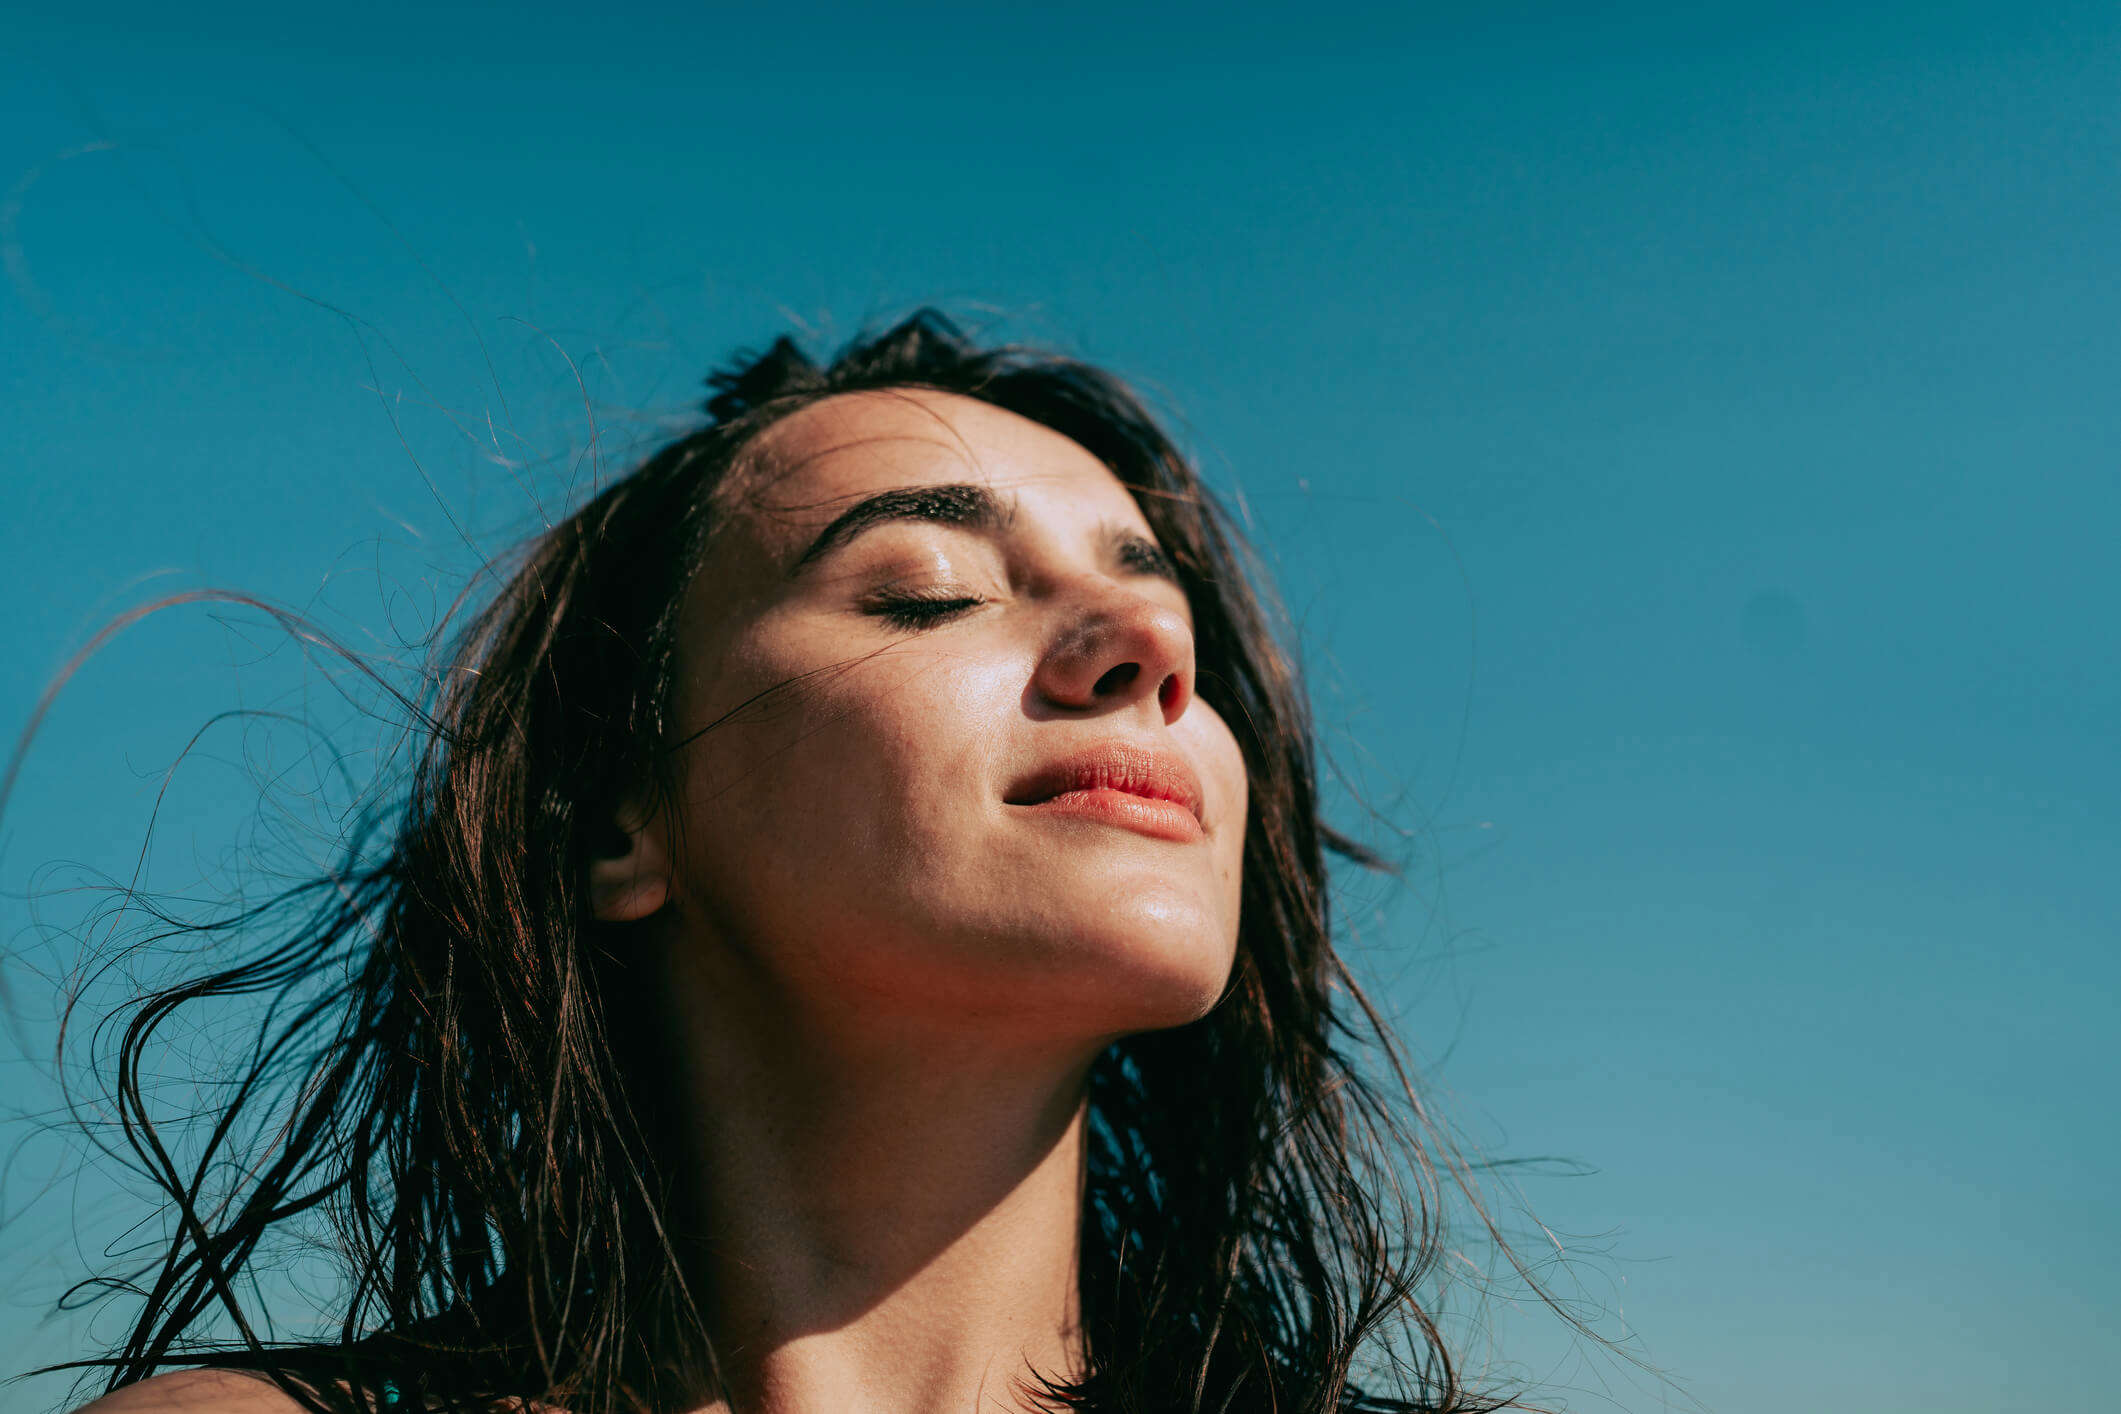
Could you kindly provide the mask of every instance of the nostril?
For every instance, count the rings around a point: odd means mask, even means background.
[[[1109,670],[1098,679],[1093,688],[1093,695],[1102,698],[1125,690],[1140,674],[1140,666],[1134,663],[1123,663]]]
[[[1159,687],[1158,694],[1159,706],[1167,715],[1177,703],[1183,690],[1179,676],[1175,673],[1166,677]]]

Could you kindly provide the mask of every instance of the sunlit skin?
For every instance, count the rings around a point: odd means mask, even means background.
[[[685,601],[676,721],[680,748],[682,840],[657,830],[643,898],[605,900],[606,912],[642,911],[671,882],[670,919],[685,937],[746,957],[800,1008],[830,1008],[838,1030],[883,1030],[892,1039],[993,1036],[1081,1051],[1121,1033],[1192,1019],[1212,1003],[1228,972],[1235,935],[1245,790],[1242,763],[1227,727],[1195,694],[1189,608],[1130,493],[1093,456],[1056,432],[980,402],[938,393],[845,395],[799,414],[765,434],[755,469],[737,475],[731,517]],[[1114,743],[1177,755],[1203,789],[1200,839],[1182,845],[1005,804],[1011,783],[1070,753]],[[989,526],[879,518],[801,563],[825,527],[878,492],[963,487],[985,492],[1003,519]],[[628,860],[614,860],[601,879],[629,883]]]
[[[1014,1379],[1028,1370],[1073,1373],[1084,1073],[1112,1037],[1195,1019],[1218,998],[1234,958],[1246,795],[1242,760],[1227,726],[1195,695],[1191,615],[1131,494],[1086,450],[1035,423],[966,398],[911,392],[847,395],[800,413],[766,435],[685,605],[677,710],[682,747],[676,809],[632,824],[632,852],[601,863],[594,879],[605,916],[651,918],[660,932],[689,1057],[713,1327],[745,1409],[918,1411],[1016,1407]],[[1011,788],[1053,763],[1116,745],[1172,758],[1200,787],[1194,826],[1010,803]],[[964,520],[881,518],[820,552],[818,536],[874,494],[923,488],[960,515],[983,496],[1000,514]]]
[[[891,1414],[1024,1409],[1019,1378],[1079,1374],[1076,1296],[1086,1073],[1113,1037],[1195,1020],[1221,995],[1235,952],[1247,791],[1241,755],[1227,725],[1195,693],[1191,613],[1128,489],[1079,444],[1017,415],[956,395],[909,390],[836,396],[777,423],[732,474],[722,525],[683,604],[672,800],[631,802],[618,820],[626,844],[591,867],[592,903],[660,969],[672,1037],[689,1133],[676,1226],[691,1260],[732,1398],[748,1414]],[[1105,756],[1142,766],[1115,788],[1012,801],[1058,764]],[[112,1395],[97,1414],[186,1407],[182,1375]],[[284,1397],[249,1382],[212,1391],[215,1408],[287,1408]],[[848,534],[819,539],[845,513],[886,492],[908,492]]]

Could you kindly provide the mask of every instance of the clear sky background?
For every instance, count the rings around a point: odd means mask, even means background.
[[[1521,1180],[1531,1205],[1670,1388],[1570,1355],[1536,1313],[1496,1315],[1503,1348],[1577,1407],[1953,1414],[2107,1407],[2121,1321],[2114,1193],[2121,888],[2121,574],[2121,11],[2107,5],[1220,7],[1215,6],[514,8],[10,6],[0,47],[0,486],[0,728],[13,737],[56,667],[111,613],[158,593],[217,583],[308,605],[349,636],[413,631],[472,561],[451,520],[487,550],[536,523],[529,490],[554,503],[682,422],[716,359],[798,324],[826,343],[930,300],[983,327],[1056,342],[1144,381],[1175,411],[1218,486],[1242,497],[1302,630],[1328,745],[1352,784],[1405,830],[1406,888],[1359,894],[1360,956],[1471,1135],[1496,1154],[1567,1156],[1589,1171]],[[48,1034],[26,889],[64,887],[57,859],[122,875],[138,846],[161,772],[208,714],[238,704],[296,706],[297,663],[265,633],[181,610],[130,631],[61,698],[0,831],[0,910],[22,1043]],[[0,1365],[88,1354],[91,1326],[46,1313],[114,1208],[100,1177],[66,1178],[50,1141],[14,1120],[0,1244]],[[152,877],[180,885],[236,838],[256,803],[231,734],[177,777]],[[27,1113],[51,1098],[33,1069],[7,1065],[5,1103]],[[4,1414],[48,1408],[54,1385],[0,1389]]]

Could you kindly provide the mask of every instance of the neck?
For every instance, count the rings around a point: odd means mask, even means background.
[[[979,1038],[805,1016],[770,993],[725,976],[687,981],[678,996],[716,995],[714,1024],[678,1038],[690,1072],[692,1252],[721,1372],[725,1407],[761,1414],[830,1410],[874,1414],[1031,1409],[1018,1393],[1036,1375],[1067,1380],[1079,1374],[1078,1278],[1088,1055],[1080,1045],[1033,1054]]]

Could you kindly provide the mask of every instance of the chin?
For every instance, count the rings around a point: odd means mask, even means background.
[[[1069,1015],[1080,1039],[1091,1040],[1185,1025],[1204,1017],[1221,1000],[1234,964],[1235,944],[1228,928],[1168,917],[1135,920],[1135,927],[1076,934],[1069,942],[1066,961],[1046,989],[1048,1015]]]

